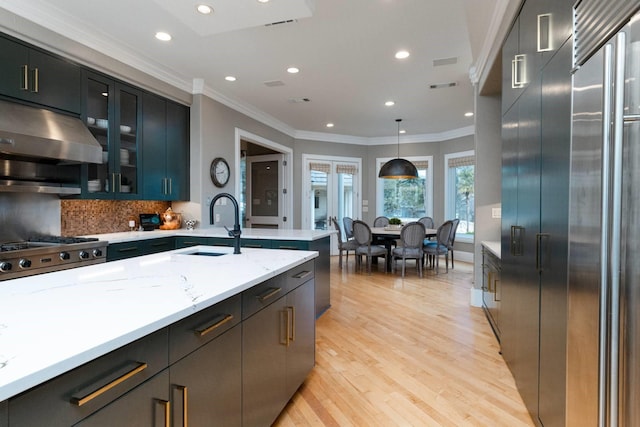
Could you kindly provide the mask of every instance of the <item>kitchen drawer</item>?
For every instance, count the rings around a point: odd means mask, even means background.
[[[207,237],[193,236],[195,237],[185,236],[175,236],[175,248],[178,249],[192,246],[203,245],[212,245],[211,238]]]
[[[175,241],[174,237],[163,237],[165,238],[150,239],[144,243],[144,254],[152,254],[167,251],[173,250],[175,247]]]
[[[247,318],[276,301],[287,293],[286,288],[286,280],[283,274],[281,274],[257,285],[247,290],[242,293],[242,318],[243,320]]]
[[[241,239],[241,247],[254,248],[266,248],[268,249],[272,248],[271,240],[263,239]]]
[[[272,248],[275,249],[299,250],[306,250],[309,246],[309,242],[305,241],[291,240],[272,240]]]
[[[310,260],[298,266],[293,268],[285,273],[286,281],[286,288],[287,292],[291,291],[314,277],[315,273],[315,265],[314,260]]]
[[[168,366],[168,329],[165,328],[94,360],[31,389],[9,400],[9,409],[12,427],[27,427],[45,425],[72,425],[113,401],[143,382],[149,379]]]
[[[145,251],[145,241],[132,241],[130,242],[125,242],[121,243],[109,244],[107,248],[107,262],[130,258],[132,257],[144,255]]]
[[[223,301],[209,308],[192,315],[183,320],[171,325],[169,329],[169,362],[173,363],[220,335],[240,322],[241,318],[241,295],[238,294]]]

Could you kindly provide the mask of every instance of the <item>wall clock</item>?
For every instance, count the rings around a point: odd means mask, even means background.
[[[212,160],[210,168],[210,176],[212,181],[215,186],[220,187],[224,187],[228,183],[230,176],[230,168],[227,162],[224,158],[218,157]]]

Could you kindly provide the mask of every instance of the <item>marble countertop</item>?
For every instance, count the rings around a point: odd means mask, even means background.
[[[213,228],[203,228],[191,230],[182,229],[172,230],[137,231],[88,235],[82,237],[93,237],[113,243],[119,243],[137,240],[151,239],[164,237],[181,236],[206,237],[221,237],[225,238],[229,237],[226,229],[219,227]],[[294,240],[307,241],[311,241],[323,238],[335,233],[337,231],[330,230],[270,229],[246,228],[242,230],[241,238],[252,239]]]
[[[501,259],[501,242],[499,241],[482,241],[481,244],[500,259]]]
[[[195,246],[167,252],[0,282],[0,401],[4,400],[162,328],[318,256],[317,252],[243,248],[241,255],[233,255],[231,247]],[[220,252],[228,254],[223,256],[197,256],[188,254],[197,251]]]

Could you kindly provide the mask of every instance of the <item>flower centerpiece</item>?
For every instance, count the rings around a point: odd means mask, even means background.
[[[389,224],[388,228],[391,229],[400,229],[402,225],[400,218],[394,217],[389,219]]]

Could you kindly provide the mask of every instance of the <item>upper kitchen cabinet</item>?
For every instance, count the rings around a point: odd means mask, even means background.
[[[81,113],[81,68],[73,63],[0,35],[0,94],[12,98],[77,114]]]
[[[143,96],[143,117],[142,121],[143,131],[142,149],[143,153],[143,198],[150,200],[188,200],[189,196],[189,108],[146,92]]]
[[[528,85],[539,77],[541,71],[558,50],[570,36],[572,31],[572,5],[575,0],[553,0],[531,1],[525,2],[508,35],[502,47],[502,73],[503,77],[502,92],[502,110],[503,116]]]
[[[83,196],[88,198],[109,199],[139,199],[141,195],[140,147],[142,120],[142,91],[97,74],[87,72],[83,82],[84,118],[90,130],[103,148],[103,163],[84,165]]]

